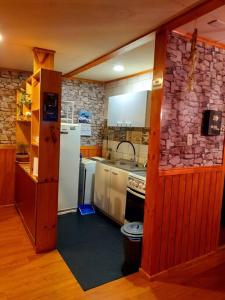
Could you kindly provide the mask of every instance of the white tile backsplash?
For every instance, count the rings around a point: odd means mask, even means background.
[[[119,160],[120,159],[133,160],[133,151],[132,146],[127,143],[125,143],[121,144],[117,152],[116,149],[119,142],[117,141],[108,141],[108,149],[107,148],[107,142],[105,139],[103,142],[103,157],[105,152],[106,154],[110,148],[111,149],[110,154],[111,152],[111,159]],[[136,153],[136,161],[140,164],[144,165],[145,164],[147,160],[148,150],[148,145],[136,144],[134,144],[135,149]],[[109,158],[107,157],[105,156],[105,158]]]

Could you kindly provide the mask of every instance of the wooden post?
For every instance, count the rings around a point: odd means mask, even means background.
[[[34,48],[33,49],[33,53],[34,57],[33,64],[33,71],[34,75],[40,68],[42,68],[50,70],[54,70],[54,57],[55,51],[36,47]]]
[[[159,196],[159,171],[160,149],[160,130],[161,108],[164,94],[163,90],[164,70],[165,72],[167,38],[168,34],[166,30],[164,30],[156,33],[155,48],[155,58],[153,76],[153,88],[151,98],[150,127],[148,158],[148,168],[146,186],[145,214],[144,219],[144,237],[143,242],[142,265],[141,267],[144,272],[148,274],[154,273],[157,253],[155,253],[156,247],[154,247],[155,235],[157,235],[155,224],[155,205],[157,205]]]

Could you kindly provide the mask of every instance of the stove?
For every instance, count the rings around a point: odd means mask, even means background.
[[[144,216],[144,207],[145,195],[146,175],[146,171],[135,172],[129,173],[128,178],[127,191],[126,198],[125,219],[128,222],[143,222]]]
[[[146,171],[141,171],[139,172],[133,172],[129,173],[128,178],[128,183],[127,187],[132,189],[143,194],[145,194],[146,180]]]

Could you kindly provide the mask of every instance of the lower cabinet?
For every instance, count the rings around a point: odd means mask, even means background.
[[[57,221],[58,187],[58,182],[39,182],[28,173],[22,164],[16,163],[16,175],[15,204],[23,222],[25,228],[30,238],[37,253],[49,251],[55,249],[56,245],[57,229]]]
[[[102,163],[97,162],[96,166],[95,179],[95,187],[94,204],[102,211],[111,217],[120,224],[124,223],[125,214],[126,192],[128,176],[128,172],[123,170],[117,169],[119,168],[110,167]]]

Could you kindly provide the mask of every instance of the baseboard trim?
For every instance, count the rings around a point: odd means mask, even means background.
[[[139,269],[139,272],[146,278],[151,281],[158,280],[165,280],[172,279],[181,282],[185,277],[185,281],[188,277],[192,277],[213,268],[221,264],[225,263],[225,245],[223,245],[215,251],[209,253],[186,262],[173,267],[159,273],[152,275],[148,273],[142,268]]]

